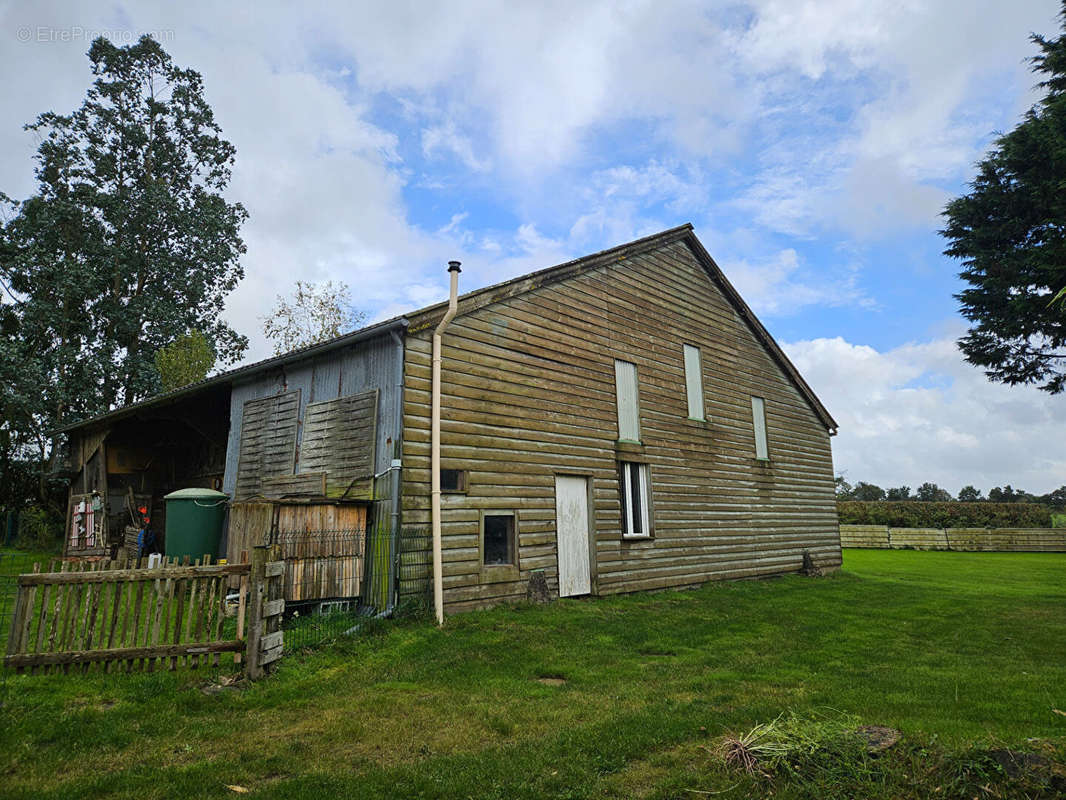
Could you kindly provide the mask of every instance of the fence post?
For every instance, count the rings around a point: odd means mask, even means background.
[[[264,621],[259,656],[259,665],[262,670],[280,658],[283,648],[282,620],[285,602],[283,598],[283,586],[286,567],[282,561],[282,547],[278,544],[273,544],[268,547],[268,564],[273,564],[266,570],[266,589],[263,614]]]
[[[251,681],[265,676],[265,665],[275,660],[280,652],[280,642],[276,651],[264,659],[263,646],[264,638],[280,639],[281,612],[271,608],[268,612],[268,602],[279,601],[283,608],[282,589],[283,571],[272,575],[267,574],[267,564],[279,561],[281,553],[280,545],[256,545],[252,553],[249,589],[248,621],[245,660],[245,674]]]
[[[16,597],[12,613],[10,631],[7,643],[6,655],[11,656],[20,652],[22,626],[23,618],[28,614],[27,605],[28,587],[16,584]]]
[[[253,548],[252,553],[248,592],[249,593],[247,634],[245,660],[245,673],[249,680],[255,680],[263,676],[264,671],[260,661],[260,646],[263,633],[263,613],[266,596],[266,585],[265,570],[269,557],[269,547],[265,545],[258,545]]]

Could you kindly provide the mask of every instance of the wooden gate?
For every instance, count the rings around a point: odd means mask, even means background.
[[[284,565],[276,548],[256,547],[250,563],[210,564],[210,557],[192,564],[173,561],[145,569],[140,563],[131,568],[117,569],[108,561],[65,564],[62,572],[20,574],[4,665],[32,672],[97,664],[102,670],[165,669],[218,665],[222,654],[232,652],[235,665],[243,661],[249,678],[261,677],[265,666],[280,657],[283,646],[280,622],[284,607],[281,588]],[[238,580],[238,591],[227,595],[226,586],[231,578]]]

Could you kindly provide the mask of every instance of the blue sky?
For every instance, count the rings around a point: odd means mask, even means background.
[[[464,261],[463,287],[474,288],[691,221],[703,242],[841,423],[834,461],[850,479],[897,485],[934,480],[954,492],[967,483],[1045,491],[1066,483],[1066,459],[1060,447],[1065,402],[1030,390],[994,386],[961,361],[952,343],[965,329],[957,314],[958,266],[941,255],[939,211],[962,190],[995,131],[1009,130],[1037,97],[1024,59],[1034,53],[1028,35],[1057,32],[1057,0],[754,0],[720,3],[673,0],[333,3],[5,3],[0,0],[0,60],[21,79],[0,84],[0,190],[19,198],[31,193],[34,140],[20,128],[42,110],[70,111],[80,103],[89,79],[84,55],[93,31],[123,42],[153,31],[179,64],[199,69],[218,120],[239,153],[229,194],[248,208],[246,280],[233,295],[226,314],[253,341],[249,359],[268,354],[258,318],[296,280],[344,280],[373,320],[443,299],[447,259]]]

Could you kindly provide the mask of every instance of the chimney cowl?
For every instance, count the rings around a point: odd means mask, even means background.
[[[448,270],[450,272],[461,272],[461,261],[453,260],[448,262],[449,263]]]

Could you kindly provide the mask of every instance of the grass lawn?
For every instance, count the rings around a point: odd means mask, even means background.
[[[1060,762],[1066,741],[1066,682],[1066,555],[846,550],[843,572],[820,579],[798,577],[708,585],[696,591],[557,602],[543,607],[512,607],[452,617],[441,631],[424,622],[401,622],[318,651],[286,656],[275,675],[251,687],[204,694],[214,672],[0,677],[0,796],[46,798],[118,796],[133,798],[234,797],[230,784],[276,798],[395,797],[539,798],[544,797],[829,797],[970,797],[1015,796],[984,750],[999,747],[1040,749]],[[716,737],[774,719],[783,712],[836,716],[902,729],[905,738],[886,755],[839,774],[828,763],[811,764],[811,774],[749,778],[726,769],[710,752]]]

